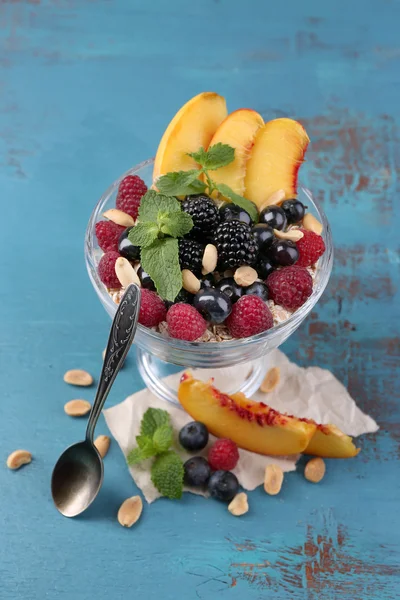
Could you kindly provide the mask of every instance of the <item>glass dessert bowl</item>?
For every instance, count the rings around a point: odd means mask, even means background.
[[[219,342],[191,342],[167,337],[156,331],[139,325],[134,342],[137,348],[137,362],[140,373],[146,385],[154,393],[165,400],[178,404],[175,384],[171,385],[164,380],[165,375],[171,372],[171,365],[194,369],[196,377],[201,379],[210,376],[210,369],[218,387],[219,376],[223,377],[223,391],[229,394],[241,391],[249,397],[258,389],[268,368],[268,354],[283,343],[299,326],[312,309],[322,294],[329,280],[333,259],[333,248],[330,228],[325,214],[318,202],[314,200],[309,190],[299,184],[297,198],[308,207],[308,212],[317,218],[323,226],[322,236],[326,249],[317,264],[313,285],[313,290],[307,301],[284,321],[261,333],[248,338],[226,340]],[[153,180],[154,159],[149,159],[132,168],[115,181],[106,191],[100,199],[92,212],[87,228],[85,239],[85,258],[89,276],[97,295],[109,315],[113,317],[116,310],[116,304],[98,275],[98,264],[103,253],[98,244],[95,233],[95,226],[106,210],[114,208],[118,187],[126,175],[138,175],[150,188]],[[244,365],[240,370],[234,367],[239,364]]]

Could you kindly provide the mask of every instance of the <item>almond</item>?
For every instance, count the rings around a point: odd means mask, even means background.
[[[203,255],[202,264],[202,275],[206,275],[215,271],[217,264],[218,257],[217,248],[212,244],[207,244]]]
[[[236,269],[234,275],[234,279],[237,284],[241,286],[248,287],[256,281],[258,277],[257,271],[251,267],[247,266],[243,266]]]
[[[272,391],[278,384],[280,380],[280,371],[279,367],[272,367],[267,373],[260,387],[260,391],[264,393],[268,393]]]
[[[267,494],[272,495],[277,495],[280,491],[282,486],[284,475],[283,471],[279,465],[273,464],[268,464],[265,470],[264,485],[264,489]]]
[[[325,474],[326,468],[325,463],[322,458],[318,457],[308,460],[308,462],[305,468],[304,475],[307,480],[313,483],[317,483],[321,481]]]
[[[141,288],[141,283],[139,278],[135,270],[131,264],[127,259],[123,257],[119,257],[115,263],[115,272],[121,284],[124,288],[128,287],[132,282]]]
[[[78,417],[86,415],[91,409],[91,405],[88,401],[80,399],[75,399],[68,402],[64,405],[64,410],[67,415],[74,417]]]
[[[130,527],[136,523],[140,517],[142,512],[143,506],[142,500],[140,496],[134,496],[125,500],[120,507],[118,513],[118,521],[122,526],[126,527]]]
[[[306,213],[303,219],[302,223],[302,227],[307,230],[311,231],[317,234],[317,235],[321,235],[323,230],[323,225],[310,213]]]
[[[304,237],[304,233],[298,229],[291,229],[285,232],[280,230],[274,229],[274,233],[276,237],[283,240],[287,240],[291,241],[296,242],[298,241]]]
[[[283,189],[279,189],[270,195],[266,200],[261,206],[259,210],[259,212],[260,212],[266,208],[271,205],[277,205],[282,202],[285,198],[285,190]]]
[[[190,293],[195,294],[200,290],[200,282],[198,278],[188,269],[184,269],[182,272],[182,278],[183,288]]]
[[[87,372],[83,370],[79,369],[68,370],[64,375],[64,381],[70,385],[81,386],[91,386],[93,383],[93,377]]]
[[[14,470],[19,469],[23,465],[28,464],[32,461],[32,456],[30,452],[26,450],[19,449],[13,452],[8,456],[6,464],[8,468]]]
[[[237,494],[229,504],[228,509],[231,514],[235,516],[240,516],[248,512],[249,508],[247,494],[242,492]]]
[[[110,446],[111,440],[109,436],[105,435],[101,435],[96,438],[96,439],[94,443],[95,446],[99,452],[100,456],[104,458],[108,452]]]
[[[130,227],[134,226],[135,222],[132,216],[118,209],[110,209],[103,213],[103,217],[121,226]]]

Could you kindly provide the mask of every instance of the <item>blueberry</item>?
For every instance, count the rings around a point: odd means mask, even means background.
[[[281,230],[285,230],[287,223],[287,218],[285,213],[281,207],[274,205],[270,205],[263,210],[260,214],[259,219],[260,223],[264,223],[268,225],[274,229]]]
[[[232,308],[232,303],[229,296],[217,289],[209,288],[198,291],[194,298],[193,305],[203,316],[209,322],[216,324],[222,323],[230,315]]]
[[[269,297],[268,289],[266,284],[260,281],[257,281],[252,284],[246,288],[246,295],[255,295],[259,297],[264,301],[267,301]]]
[[[226,221],[237,220],[252,226],[252,220],[248,212],[242,208],[235,204],[231,203],[226,203],[219,209],[221,221]]]
[[[257,264],[255,268],[258,274],[261,279],[266,280],[269,275],[275,270],[275,267],[270,259],[271,258],[260,256]]]
[[[139,278],[141,282],[142,287],[151,290],[155,290],[155,286],[153,281],[150,277],[149,274],[144,271],[142,267],[139,267],[138,271],[137,272]]]
[[[215,284],[215,280],[214,279],[213,274],[209,274],[205,276],[204,276],[200,283],[201,289],[213,288]]]
[[[274,239],[274,233],[272,227],[271,227],[265,223],[260,223],[252,227],[252,231],[255,237],[260,253],[265,254],[272,243]]]
[[[204,449],[208,442],[209,435],[206,426],[200,422],[195,421],[187,423],[180,431],[179,436],[179,441],[183,448],[189,451],[198,451]]]
[[[136,246],[132,244],[128,237],[129,233],[133,227],[129,227],[123,231],[119,238],[118,245],[118,250],[121,255],[125,258],[130,261],[135,261],[140,259],[140,247]]]
[[[216,288],[228,296],[233,304],[243,295],[244,289],[236,283],[233,277],[229,277],[221,279],[216,285]]]
[[[281,206],[286,215],[289,224],[294,224],[299,223],[303,219],[305,212],[305,208],[303,204],[299,200],[295,199],[290,199],[284,201]]]
[[[279,266],[288,266],[292,265],[296,263],[299,257],[299,252],[295,243],[291,241],[284,241],[278,240],[273,243],[270,250],[269,255],[273,263]]]
[[[226,502],[230,502],[234,497],[236,495],[239,488],[239,483],[237,477],[232,472],[228,471],[218,470],[212,474],[208,482],[208,490],[211,496],[219,500]]]
[[[207,483],[210,477],[211,473],[211,469],[207,461],[204,457],[199,456],[188,459],[184,464],[184,483],[189,486],[196,487],[204,487]]]

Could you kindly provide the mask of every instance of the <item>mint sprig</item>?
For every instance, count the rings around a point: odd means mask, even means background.
[[[155,284],[158,294],[163,298],[167,300],[174,301],[182,287],[182,275],[179,260],[179,249],[178,240],[171,237],[165,237],[167,238],[155,240],[151,245],[141,248],[141,265],[144,271],[148,274]]]
[[[168,412],[160,409],[148,408],[144,415],[141,422],[140,435],[135,438],[138,446],[130,451],[127,457],[127,462],[130,467],[149,458],[156,457],[151,468],[151,478],[154,485],[162,495],[169,498],[178,499],[182,497],[184,471],[182,461],[178,455],[174,451],[170,450],[173,440],[173,429],[170,420],[170,416]]]
[[[166,194],[181,196],[204,193],[207,187],[204,182],[198,179],[200,173],[198,169],[192,169],[194,170],[185,171],[171,172],[166,175],[160,177],[157,181],[157,188],[161,193]],[[176,192],[177,189],[179,193]]]

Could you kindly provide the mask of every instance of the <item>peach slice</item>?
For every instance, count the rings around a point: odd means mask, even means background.
[[[255,138],[257,132],[264,124],[263,118],[256,111],[249,109],[239,109],[228,115],[225,120],[221,123],[210,142],[210,146],[220,143],[227,144],[235,149],[235,157],[232,163],[213,172],[212,177],[215,182],[227,184],[237,194],[243,195],[245,190],[245,184],[246,164],[253,146]]]
[[[285,455],[303,452],[308,445],[316,429],[316,423],[294,417],[281,414],[263,403],[249,400],[242,393],[231,396],[222,393],[209,383],[205,383],[195,379],[189,374],[185,373],[182,378],[178,393],[179,400],[184,409],[196,420],[203,422],[211,433],[218,437],[227,437],[236,442],[239,447],[262,454],[271,455]]]
[[[331,424],[327,425],[318,425],[316,430],[308,445],[304,451],[305,454],[310,454],[322,457],[331,458],[350,458],[356,456],[361,450],[357,449],[354,444],[351,437],[348,436],[335,426]]]
[[[244,196],[255,203],[259,208],[264,205],[270,196],[278,190],[283,189],[285,193],[285,199],[297,197],[297,176],[309,143],[309,137],[301,124],[291,119],[285,118],[279,118],[268,122],[258,130],[247,166],[245,180],[245,191]]]
[[[227,115],[226,101],[223,97],[213,92],[203,92],[190,100],[177,112],[165,131],[159,145],[154,163],[153,180],[170,171],[190,170],[198,167],[194,160],[186,154],[190,152],[195,152],[201,147],[207,148],[218,127]]]

